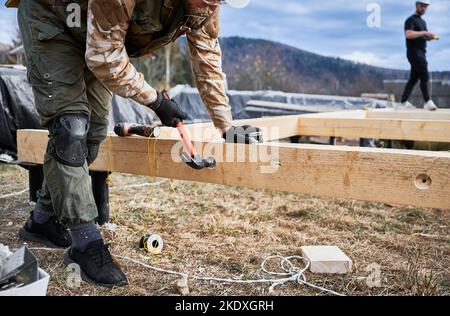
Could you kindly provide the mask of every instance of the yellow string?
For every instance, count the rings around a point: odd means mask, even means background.
[[[108,185],[113,185],[112,176],[113,168],[112,157],[113,159],[112,150],[112,136],[108,136],[108,176],[105,182]]]
[[[149,172],[150,176],[151,177],[153,178],[153,182],[156,182],[156,178],[158,167],[156,153],[156,147],[157,145],[158,137],[154,137],[153,150],[153,166],[152,163],[151,155],[150,153],[151,137],[154,136],[152,131],[152,133],[149,139],[148,138],[147,147],[148,158],[150,173]],[[175,193],[175,191],[172,179],[168,179],[170,185],[170,189]]]
[[[155,179],[157,174],[157,170],[158,166],[157,167],[156,148],[158,138],[154,136],[153,149],[153,163],[152,165],[151,149],[150,151],[151,143],[151,139],[154,135],[154,131],[152,131],[152,133],[148,139],[147,144],[147,150],[149,167],[150,173],[149,171],[149,176],[153,178],[153,182],[155,182]]]
[[[156,151],[157,136],[154,140],[153,151],[153,163],[152,165],[151,149],[150,151],[151,145],[151,139],[154,135],[154,129],[147,141],[147,153],[149,169],[149,181],[151,176],[153,179],[153,183],[155,183],[157,170]],[[151,212],[151,208],[148,208],[148,211]],[[152,183],[151,180],[150,183]]]
[[[151,145],[151,140],[154,135],[153,130],[152,133],[148,139],[147,146],[147,152],[150,172],[150,176],[153,178],[153,182],[155,182],[158,166],[157,164],[156,149],[158,137],[154,137],[153,148],[153,160],[152,158],[151,149],[150,151]],[[110,185],[114,184],[112,179],[113,167],[112,141],[112,135],[108,137],[108,177],[105,181],[106,184]]]

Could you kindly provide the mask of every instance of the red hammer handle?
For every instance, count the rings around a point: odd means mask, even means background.
[[[181,121],[177,120],[176,123],[176,127],[179,133],[182,140],[183,144],[185,148],[188,152],[191,157],[193,157],[197,155],[197,154],[191,140],[184,127]]]
[[[182,140],[183,144],[185,148],[188,152],[191,157],[193,157],[197,155],[197,154],[191,140],[184,127],[180,119],[174,119],[174,122]],[[170,100],[170,96],[169,96],[167,91],[164,90],[162,93],[163,97],[167,100]]]

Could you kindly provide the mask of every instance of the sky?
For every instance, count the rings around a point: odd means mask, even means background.
[[[339,57],[382,67],[401,69],[408,69],[409,65],[405,57],[406,53],[403,27],[405,19],[414,12],[415,0],[380,0],[376,1],[356,0],[331,0],[327,1],[309,0],[250,0],[250,4],[243,8],[238,9],[225,5],[222,9],[222,19],[221,36],[239,36],[272,40],[323,55]],[[441,40],[429,42],[428,55],[430,69],[434,71],[450,70],[450,0],[432,0],[432,4],[424,18],[428,22],[428,30],[439,35]],[[15,9],[8,9],[0,6],[0,42],[9,43],[15,37],[17,26]],[[368,22],[367,20],[369,16],[376,17]]]

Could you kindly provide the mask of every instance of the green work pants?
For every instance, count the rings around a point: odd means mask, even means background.
[[[21,0],[18,12],[18,18],[27,60],[27,74],[34,93],[36,107],[44,127],[48,127],[54,119],[68,113],[79,113],[88,115],[90,119],[90,127],[86,142],[99,145],[106,137],[107,133],[109,109],[111,102],[111,94],[95,77],[87,68],[84,57],[85,53],[86,21],[79,27],[68,27],[64,16],[65,8],[63,2],[51,8],[43,3],[45,1]],[[58,216],[61,222],[71,228],[85,225],[93,222],[98,214],[92,190],[87,161],[80,167],[74,167],[62,164],[51,155],[47,153],[44,159],[44,182],[42,188],[38,193],[38,199],[37,208],[49,211],[54,211]],[[84,7],[88,1],[82,1]]]

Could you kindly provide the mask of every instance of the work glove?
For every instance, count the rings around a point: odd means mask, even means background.
[[[224,138],[227,143],[253,144],[260,142],[263,142],[262,131],[260,128],[249,126],[251,125],[243,125],[245,126],[237,127],[233,126],[228,129],[227,132],[223,133],[222,137]]]
[[[162,93],[158,92],[157,100],[152,104],[148,106],[154,111],[160,119],[164,126],[172,127],[176,127],[176,125],[186,119],[187,119],[187,115],[179,108],[178,104],[174,101],[168,96],[167,92],[163,91]]]

